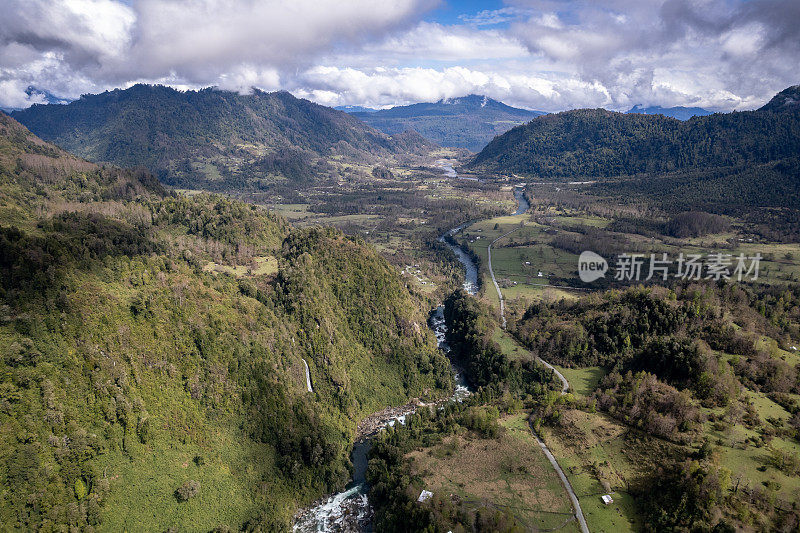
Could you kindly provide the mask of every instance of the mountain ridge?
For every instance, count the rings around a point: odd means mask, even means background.
[[[395,134],[412,129],[439,145],[467,149],[474,151],[480,150],[495,136],[504,132],[516,125],[524,123],[545,113],[512,107],[483,95],[472,94],[467,96],[441,99],[436,102],[424,102],[369,112],[357,112],[352,114],[367,124],[387,134]]]
[[[681,120],[687,120],[695,116],[705,116],[713,114],[714,112],[698,107],[690,107],[678,106],[665,108],[660,106],[644,106],[637,104],[627,111],[628,114],[659,114]]]
[[[779,112],[770,112],[776,105],[773,98],[773,104],[754,111],[723,113],[694,118],[685,122],[661,115],[629,114],[599,109],[574,110],[539,117],[496,138],[468,164],[473,168],[550,179],[602,178],[713,167],[721,167],[750,163],[764,163],[798,155],[800,148],[800,106],[782,106]],[[780,92],[782,101],[791,102],[796,89]]]
[[[332,173],[328,163],[332,157],[355,163],[375,164],[384,160],[412,159],[434,146],[422,139],[406,136],[398,139],[374,130],[349,114],[296,98],[286,91],[270,93],[254,89],[249,95],[209,88],[196,91],[179,91],[165,86],[138,84],[126,89],[117,89],[94,95],[86,95],[66,105],[38,105],[10,114],[37,135],[89,160],[131,166],[144,165],[166,183],[174,186],[215,190],[262,189],[282,180],[297,182],[310,181]]]

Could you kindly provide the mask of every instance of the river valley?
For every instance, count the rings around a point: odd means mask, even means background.
[[[421,407],[431,407],[415,400],[403,406],[387,408],[372,414],[360,422],[351,456],[354,468],[353,479],[345,491],[332,495],[301,511],[295,516],[294,531],[300,533],[321,532],[325,531],[354,532],[372,531],[372,510],[368,500],[365,476],[369,450],[373,439],[383,428],[404,422],[406,417]],[[438,238],[455,254],[465,271],[463,287],[469,295],[477,295],[479,288],[478,267],[470,256],[450,239],[468,226],[470,221],[451,229]],[[446,340],[446,327],[442,306],[438,306],[430,316],[428,324],[435,334],[439,348],[445,352],[450,352]],[[454,365],[453,371],[456,382],[453,396],[439,403],[463,400],[471,393],[461,373]],[[513,193],[519,205],[514,215],[524,214],[529,208],[521,187],[515,187]],[[458,177],[449,164],[445,170],[447,177]]]

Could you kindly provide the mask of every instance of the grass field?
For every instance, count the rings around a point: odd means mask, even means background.
[[[800,455],[800,445],[795,440],[776,436],[765,445],[760,433],[747,428],[742,424],[717,423],[708,421],[703,429],[720,456],[720,464],[732,472],[733,483],[740,483],[743,487],[748,485],[761,488],[768,487],[777,496],[787,501],[796,501],[800,491],[800,477],[787,475],[769,464],[770,447]],[[790,415],[785,409],[768,398],[764,394],[748,390],[745,394],[753,404],[764,426],[770,426],[769,419],[786,420]],[[722,414],[722,409],[706,411],[711,414]]]
[[[502,352],[511,360],[528,360],[532,359],[531,353],[526,349],[518,344],[509,334],[498,327],[493,333],[492,339],[498,344]]]
[[[622,532],[639,530],[634,498],[626,491],[627,485],[647,463],[638,465],[634,449],[626,437],[627,428],[605,415],[587,413],[575,410],[569,410],[564,413],[565,427],[557,432],[547,428],[542,429],[543,437],[564,470],[578,497],[591,532]],[[615,501],[610,505],[604,505],[600,497],[604,494],[610,494]]]
[[[536,443],[527,426],[527,413],[519,413],[500,420],[506,430],[503,435],[495,439],[476,438],[457,435],[448,438],[435,447],[409,454],[413,461],[413,471],[422,476],[428,490],[437,493],[445,492],[456,495],[476,508],[495,506],[509,511],[528,527],[535,530],[547,529],[568,532],[580,530],[572,516],[571,504],[557,475]]]
[[[266,275],[273,274],[278,271],[278,264],[276,258],[269,256],[263,256],[259,257],[254,257],[250,265],[225,265],[216,263],[212,261],[203,266],[203,270],[207,272],[222,273],[226,273],[238,277]]]
[[[557,370],[562,373],[569,383],[573,393],[577,395],[586,396],[591,395],[607,372],[604,368],[600,367],[568,368],[554,365]]]
[[[564,287],[565,283],[577,281],[578,255],[564,250],[554,245],[555,238],[579,241],[581,236],[576,227],[603,229],[611,223],[612,219],[566,210],[551,210],[534,221],[531,215],[502,216],[476,222],[464,230],[461,242],[469,247],[487,264],[489,243],[510,231],[514,231],[492,245],[492,265],[495,276],[509,306],[518,311],[537,300],[570,299],[578,297],[582,292]],[[669,273],[676,274],[678,255],[700,254],[704,263],[710,253],[730,254],[734,259],[742,253],[748,258],[761,254],[758,281],[773,284],[800,280],[800,244],[788,243],[764,243],[750,242],[735,231],[695,238],[679,239],[665,236],[651,237],[628,233],[614,233],[615,237],[627,253],[656,254],[666,253],[673,262]],[[499,300],[487,272],[484,276],[484,299],[498,307]],[[729,271],[732,275],[736,262],[733,258]],[[645,270],[639,280],[644,281],[648,274]],[[743,282],[752,281],[746,275]]]

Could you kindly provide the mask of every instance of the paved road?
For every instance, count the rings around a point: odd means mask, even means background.
[[[569,481],[555,458],[549,449],[536,433],[530,424],[531,432],[551,464],[558,474],[570,498],[578,522],[582,533],[590,533],[578,499]]]
[[[568,393],[570,388],[569,382],[567,380],[556,368],[549,363],[537,356],[536,360],[554,372],[554,374],[558,377],[562,384],[562,395]]]

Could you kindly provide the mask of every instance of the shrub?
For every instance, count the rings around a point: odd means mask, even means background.
[[[175,497],[179,502],[183,502],[188,500],[198,495],[200,490],[200,483],[194,480],[186,480],[175,492]]]

